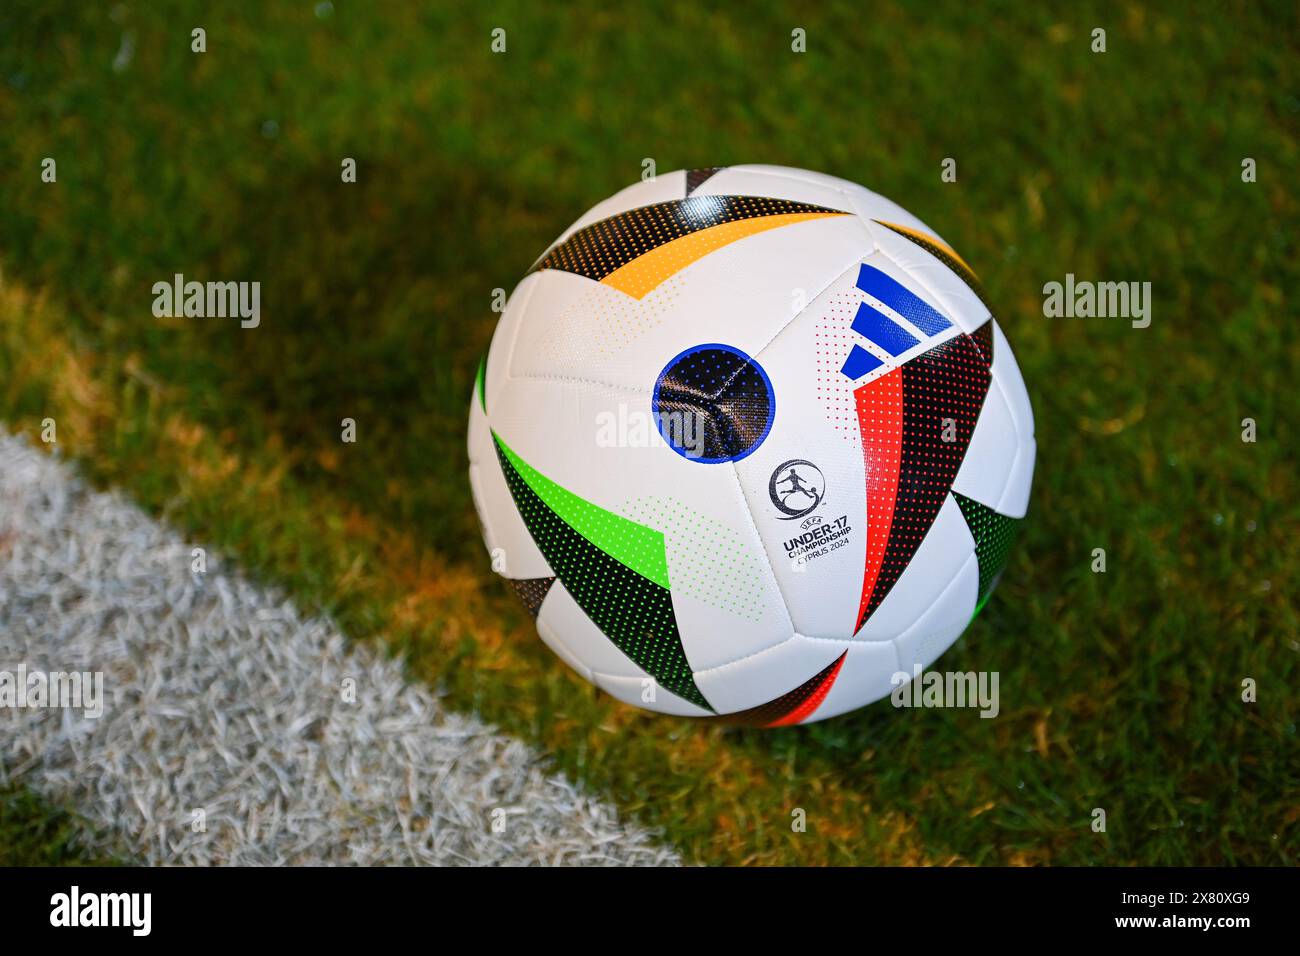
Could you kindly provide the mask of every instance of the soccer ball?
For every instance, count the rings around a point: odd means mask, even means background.
[[[474,386],[468,432],[471,487],[494,568],[508,580],[535,618],[541,639],[579,674],[622,701],[663,713],[771,726],[817,721],[872,703],[936,659],[960,635],[997,583],[1017,521],[1026,514],[1035,456],[1032,410],[1018,366],[970,267],[932,229],[892,202],[848,181],[772,165],[677,171],[627,188],[583,215],[537,260],[508,301]]]

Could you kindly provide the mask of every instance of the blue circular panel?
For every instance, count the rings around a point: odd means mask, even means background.
[[[771,429],[775,412],[775,397],[768,375],[754,359],[734,347],[721,344],[702,344],[678,354],[665,367],[657,379],[652,400],[652,412],[661,435],[676,452],[689,460],[709,464],[740,460],[752,453],[764,440]]]

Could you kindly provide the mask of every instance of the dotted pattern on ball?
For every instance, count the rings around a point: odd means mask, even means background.
[[[622,510],[628,517],[661,531],[666,539],[674,594],[686,594],[704,603],[749,621],[758,622],[762,617],[762,591],[758,584],[763,578],[765,571],[740,534],[726,524],[688,507],[677,498],[648,496],[627,501]]]
[[[903,374],[901,367],[896,369],[858,388],[854,394],[860,434],[866,484],[867,541],[865,550],[863,584],[858,611],[858,628],[865,620],[872,595],[890,540],[902,458]]]
[[[991,380],[990,368],[975,337],[961,333],[902,365],[904,405],[901,458],[897,493],[889,539],[872,594],[859,621],[859,628],[878,606],[907,567],[933,523],[961,465]],[[947,419],[953,419],[953,441],[943,441]]]
[[[557,269],[599,280],[648,252],[677,238],[719,225],[752,218],[803,213],[840,214],[844,212],[812,204],[764,197],[744,196],[694,196],[628,210],[579,230],[544,256],[531,271]]]
[[[529,487],[560,519],[593,544],[633,570],[664,588],[670,587],[662,534],[605,509],[577,495],[543,475],[503,446],[498,439],[497,444]]]
[[[846,357],[854,344],[860,344],[862,340],[850,327],[862,295],[855,292],[838,294],[830,298],[827,314],[814,326],[814,369],[816,393],[826,413],[826,417],[846,441],[853,442],[857,439],[859,421],[854,390],[863,383],[851,380],[841,372]]]
[[[509,583],[517,596],[531,616],[537,618],[542,604],[556,578],[551,576],[531,579],[510,579]]]
[[[955,492],[954,496],[976,543],[976,551],[979,574],[979,588],[977,604],[981,604],[992,590],[1005,567],[1011,546],[1019,523],[1017,519],[1004,515],[981,503]]]
[[[499,442],[493,443],[514,502],[535,543],[568,592],[597,627],[626,655],[655,679],[660,686],[701,707],[713,710],[696,685],[683,649],[669,591],[631,569],[601,550],[567,524],[538,496],[511,463]]]
[[[600,378],[600,374],[590,368],[592,357],[605,358],[631,347],[642,337],[661,325],[665,317],[676,305],[684,285],[682,275],[674,275],[642,299],[637,299],[601,284],[590,285],[577,300],[559,314],[551,331],[542,339],[542,352],[551,368],[570,367],[593,378]]]

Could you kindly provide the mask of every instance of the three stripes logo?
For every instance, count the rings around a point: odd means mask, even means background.
[[[953,326],[950,320],[893,278],[879,269],[864,263],[860,267],[856,285],[867,297],[859,306],[850,328],[891,357],[897,357],[921,342],[913,332],[913,328],[929,339]],[[880,356],[855,343],[841,368],[842,374],[855,381],[883,365],[884,361]],[[906,325],[895,317],[905,320]]]

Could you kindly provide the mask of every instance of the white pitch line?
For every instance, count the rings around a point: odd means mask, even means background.
[[[92,720],[79,709],[0,706],[0,782],[18,782],[51,800],[70,803],[82,822],[79,842],[100,853],[121,853],[150,864],[678,864],[680,859],[643,828],[618,819],[617,811],[547,768],[538,752],[479,720],[447,711],[426,687],[407,681],[400,664],[365,646],[350,646],[329,621],[305,616],[285,597],[208,563],[207,574],[191,572],[191,546],[120,497],[89,490],[65,464],[0,433],[0,672],[103,672],[104,715]],[[342,687],[348,677],[356,679],[355,703],[345,701]]]

